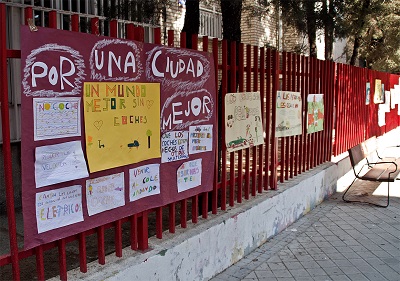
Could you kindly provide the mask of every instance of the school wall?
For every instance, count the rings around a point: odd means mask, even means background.
[[[312,209],[335,192],[337,177],[337,165],[327,163],[299,176],[295,179],[279,185],[279,190],[264,192],[264,194],[228,210],[224,213],[202,220],[197,224],[189,224],[188,229],[177,229],[177,234],[171,235],[167,232],[163,233],[163,239],[159,240],[153,237],[149,240],[150,250],[144,253],[138,253],[129,249],[124,249],[122,258],[117,258],[113,255],[108,256],[106,265],[102,266],[95,262],[88,264],[88,274],[83,274],[77,269],[69,272],[67,277],[71,280],[201,280],[208,280],[239,260],[272,237],[280,232]],[[59,280],[58,277],[51,280]]]

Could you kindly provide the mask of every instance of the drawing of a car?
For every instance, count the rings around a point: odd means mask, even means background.
[[[228,143],[228,147],[231,148],[235,148],[237,147],[246,145],[247,140],[241,137],[236,140],[231,141]]]

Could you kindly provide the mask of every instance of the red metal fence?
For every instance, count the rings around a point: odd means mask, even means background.
[[[7,61],[21,58],[20,50],[7,49],[6,26],[6,5],[0,2],[0,81],[4,167],[10,252],[0,257],[1,277],[15,280],[36,278],[41,281],[51,276],[45,260],[48,255],[56,253],[60,278],[66,281],[71,256],[67,254],[67,245],[76,249],[78,253],[76,257],[82,272],[87,272],[88,240],[94,240],[97,248],[94,254],[100,264],[105,264],[105,254],[110,251],[110,243],[114,245],[115,256],[122,257],[122,247],[128,246],[123,241],[127,240],[132,250],[142,251],[148,249],[149,224],[154,225],[156,238],[162,239],[164,229],[174,234],[177,223],[186,229],[188,218],[196,224],[200,215],[206,219],[210,210],[215,214],[226,209],[227,205],[232,206],[268,190],[278,188],[278,182],[284,182],[331,159],[332,154],[340,154],[352,146],[373,135],[379,135],[399,126],[399,117],[394,110],[387,114],[387,126],[377,127],[377,105],[372,103],[365,107],[365,84],[379,77],[388,89],[398,82],[398,76],[363,69],[307,57],[300,55],[247,45],[213,39],[193,37],[195,47],[202,46],[202,50],[213,54],[215,62],[216,74],[215,78],[220,90],[218,94],[221,101],[227,92],[260,91],[262,103],[265,140],[263,145],[227,154],[225,145],[221,141],[216,151],[220,160],[216,166],[216,175],[213,191],[201,194],[154,209],[145,211],[73,236],[27,250],[20,249],[17,240],[16,217],[12,170],[8,99],[8,80]],[[302,93],[303,108],[306,108],[307,93],[323,93],[325,110],[324,131],[307,135],[307,114],[303,116],[303,133],[298,136],[275,138],[276,102],[276,90],[298,91]],[[143,41],[143,29],[132,24],[126,24],[126,38]],[[80,17],[73,13],[70,17],[71,31],[79,31]],[[48,21],[49,28],[57,28],[56,11],[50,11]],[[91,33],[98,34],[98,18],[91,18]],[[117,37],[117,21],[110,21],[110,36]],[[32,8],[25,8],[25,24],[33,15]],[[168,46],[174,46],[174,32],[168,31]],[[160,29],[156,29],[154,41],[160,45],[161,39]],[[21,265],[30,260],[34,267],[24,266],[25,270],[21,270]],[[181,33],[181,48],[185,47],[185,34]],[[220,124],[221,138],[224,139],[224,127]],[[220,108],[219,116],[224,116],[224,107]],[[113,238],[109,241],[110,233]],[[201,40],[201,44],[195,43]]]

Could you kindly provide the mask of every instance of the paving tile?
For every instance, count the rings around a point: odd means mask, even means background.
[[[297,277],[310,277],[310,275],[306,269],[302,268],[300,269],[290,269],[289,271],[293,277],[295,277],[297,280]]]
[[[308,268],[306,269],[309,274],[313,277],[318,276],[323,276],[327,275],[325,271],[321,268]]]
[[[277,270],[272,270],[272,271],[275,276],[275,277],[279,278],[277,277],[292,277],[291,272],[290,274],[289,270],[285,269],[281,270],[281,269]]]
[[[319,264],[315,261],[313,260],[311,261],[302,261],[300,262],[304,268],[308,269],[311,268],[320,268]]]
[[[347,274],[348,278],[353,281],[372,281],[370,280],[364,275],[360,273],[355,273],[357,274]]]
[[[254,272],[255,274],[258,278],[262,278],[275,277],[275,276],[271,270],[257,270]]]

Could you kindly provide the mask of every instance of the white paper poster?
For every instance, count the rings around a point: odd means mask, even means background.
[[[161,163],[164,163],[176,161],[189,158],[188,151],[188,131],[172,131],[163,134],[161,138]]]
[[[385,112],[390,112],[390,91],[386,91],[384,92],[385,94],[385,101],[383,105],[383,108]]]
[[[178,192],[182,192],[195,187],[201,185],[202,169],[202,159],[196,159],[196,160],[185,162],[178,168],[177,173],[177,180]]]
[[[324,105],[323,94],[308,94],[307,99],[307,120],[308,124],[307,129],[307,133],[314,133],[320,131],[322,131],[324,127]]]
[[[386,125],[385,114],[386,114],[385,109],[385,105],[383,104],[379,104],[378,111],[378,126],[381,127]]]
[[[225,139],[227,151],[230,152],[262,144],[264,140],[263,137],[263,127],[261,117],[261,101],[259,92],[245,92],[243,93],[229,93],[225,95],[225,122],[226,134]]]
[[[35,148],[35,172],[36,188],[77,179],[88,177],[88,172],[80,141],[71,141],[73,142],[60,143],[60,144],[38,147]]]
[[[391,89],[390,90],[390,107],[391,109],[395,109],[395,106],[397,102],[395,93],[395,89],[393,88]]]
[[[36,209],[36,217],[38,233],[42,233],[51,230],[83,221],[82,202],[82,187],[78,185],[47,191],[36,193],[36,199],[35,203]]]
[[[195,154],[208,151],[212,151],[213,135],[213,125],[200,125],[196,126],[190,126],[189,129],[189,153],[191,154]]]
[[[279,91],[277,92],[276,115],[276,137],[283,137],[297,135],[302,135],[302,101],[300,92]]]
[[[80,98],[74,97],[66,97],[64,98],[33,98],[34,120],[34,141],[40,140],[62,138],[76,136],[81,136]]]
[[[135,201],[142,198],[158,194],[160,194],[160,174],[159,176],[160,164],[151,164],[132,169],[130,169],[129,176],[130,174],[129,181],[129,186],[130,186],[129,190],[130,202]]]
[[[87,207],[89,216],[90,216],[109,210],[125,205],[124,188],[124,173],[123,172],[119,173],[110,175],[87,180],[86,183],[86,191]]]

